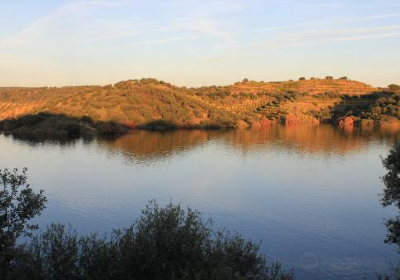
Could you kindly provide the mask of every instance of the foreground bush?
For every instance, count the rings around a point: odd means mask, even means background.
[[[110,236],[102,238],[96,235],[79,237],[75,231],[62,225],[54,224],[38,237],[34,238],[31,244],[24,246],[14,265],[13,279],[50,279],[154,279],[202,279],[206,280],[251,279],[293,279],[293,274],[282,271],[280,265],[276,263],[267,266],[266,258],[260,254],[258,246],[236,234],[212,230],[211,221],[204,221],[199,213],[190,209],[185,210],[179,205],[170,204],[163,208],[159,208],[155,202],[151,202],[143,211],[141,216],[134,225],[126,229],[114,231]]]
[[[28,223],[30,220],[41,213],[45,206],[46,200],[42,191],[35,193],[31,187],[27,183],[26,168],[20,173],[16,168],[12,171],[7,169],[3,170],[0,169],[0,279],[8,279],[12,265],[16,260],[16,256],[18,253],[18,249],[16,246],[17,239],[22,236],[31,236],[33,230],[37,228],[37,225]]]
[[[382,194],[381,202],[384,207],[393,205],[400,209],[400,143],[396,143],[387,156],[387,157],[382,160],[383,165],[387,172],[381,179],[385,186],[384,191]],[[400,215],[396,216],[396,217],[389,219],[385,222],[388,232],[385,242],[390,244],[394,244],[398,246],[398,252],[400,252],[399,248],[400,244]],[[379,274],[377,278],[379,280],[400,280],[400,264],[393,267],[390,274]]]

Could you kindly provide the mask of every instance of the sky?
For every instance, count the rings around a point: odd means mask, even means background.
[[[247,78],[259,81],[277,81],[306,77],[345,76],[377,86],[386,86],[392,83],[400,84],[400,0],[199,0],[73,0],[0,0],[0,86],[58,86],[95,84],[106,85],[124,80],[151,77],[182,86],[225,85]]]

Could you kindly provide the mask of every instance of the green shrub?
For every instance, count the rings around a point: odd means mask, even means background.
[[[279,280],[288,280],[293,279],[293,274],[282,270],[280,265],[276,263],[268,264],[265,256],[259,254],[259,246],[249,241],[243,239],[240,235],[222,231],[214,231],[210,220],[203,220],[200,213],[189,208],[185,210],[179,205],[168,204],[165,208],[161,208],[154,202],[150,202],[134,225],[124,230],[115,230],[108,236],[101,238],[96,235],[78,237],[76,231],[61,225],[54,224],[38,237],[34,238],[32,244],[24,246],[24,253],[15,263],[14,276],[18,279],[40,280],[63,279],[127,279],[132,280],[161,279],[236,280],[252,279]]]
[[[0,183],[1,187],[0,194],[0,279],[9,279],[13,269],[13,264],[17,259],[19,255],[19,251],[16,245],[17,239],[23,236],[31,236],[33,230],[38,228],[36,224],[30,224],[30,220],[39,215],[45,207],[46,199],[43,194],[43,190],[36,194],[31,187],[27,183],[26,168],[20,173],[16,168],[12,171],[6,170],[0,170]]]
[[[388,86],[390,90],[396,91],[400,90],[400,85],[394,84],[392,84]]]

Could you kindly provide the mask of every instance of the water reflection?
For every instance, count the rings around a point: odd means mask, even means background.
[[[160,132],[155,132],[139,130],[123,136],[111,137],[72,139],[60,139],[44,140],[15,138],[11,136],[15,142],[33,147],[48,146],[73,147],[78,143],[85,145],[91,145],[95,143],[102,149],[106,150],[113,154],[120,154],[140,162],[159,160],[192,150],[209,142],[216,141],[244,152],[249,152],[260,149],[281,148],[287,150],[294,150],[299,153],[311,153],[328,155],[333,153],[342,155],[363,149],[370,141],[394,143],[400,139],[400,128],[396,127],[366,128],[355,128],[350,130],[342,129],[329,125],[304,125],[300,126],[273,126],[260,129],[218,130],[180,130]]]
[[[293,127],[273,126],[262,129],[228,130],[224,131],[208,130],[182,130],[163,132],[136,131],[131,134],[113,139],[98,139],[97,141],[99,146],[113,153],[120,153],[128,157],[132,160],[141,162],[159,160],[173,156],[177,154],[187,152],[211,141],[217,141],[222,143],[235,149],[239,149],[244,153],[262,149],[274,149],[279,148],[287,150],[293,150],[299,153],[312,153],[329,155],[333,153],[343,155],[347,153],[355,152],[362,149],[372,141],[382,142],[386,141],[393,143],[400,138],[400,130],[394,127],[362,129],[355,129],[351,131],[336,128],[330,125],[310,126],[291,126]]]
[[[136,131],[131,134],[113,139],[98,139],[99,146],[114,153],[121,153],[136,160],[141,161],[150,160],[148,161],[158,160],[170,157],[175,154],[193,149],[198,146],[202,145],[213,137],[213,133],[208,131],[194,130],[178,130],[176,131],[158,132]]]
[[[399,131],[388,128],[345,130],[323,125],[319,126],[272,127],[261,130],[200,131],[190,130],[171,131],[162,133],[142,131],[116,138],[67,141],[26,141],[0,136],[0,167],[29,167],[32,185],[44,189],[49,199],[48,207],[38,223],[43,227],[54,221],[66,224],[70,223],[82,233],[101,232],[130,225],[150,199],[156,199],[161,205],[172,200],[205,212],[206,217],[212,217],[218,226],[237,231],[256,242],[262,240],[262,252],[286,265],[295,267],[300,279],[353,279],[372,278],[375,272],[388,268],[390,263],[397,263],[398,256],[393,249],[382,243],[387,230],[382,222],[385,217],[391,217],[397,213],[380,206],[378,193],[382,192],[382,185],[379,179],[384,173],[379,155],[385,156],[395,141],[399,139]],[[301,261],[308,256],[318,257],[318,266],[309,268]],[[379,262],[369,264],[370,260]]]

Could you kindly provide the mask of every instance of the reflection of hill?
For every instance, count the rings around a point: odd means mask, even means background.
[[[28,146],[36,148],[36,147],[47,146],[69,147],[71,147],[75,146],[78,142],[82,141],[83,144],[88,145],[92,142],[92,138],[81,138],[83,139],[76,138],[66,139],[62,138],[58,139],[42,139],[39,137],[21,137],[14,135],[8,135],[2,134],[7,138],[11,138],[17,143]]]
[[[133,157],[139,160],[150,160],[168,157],[178,152],[193,148],[202,144],[208,140],[212,131],[198,130],[178,130],[174,131],[160,132],[138,131],[112,140],[103,140],[99,141],[100,146],[114,151],[116,150],[128,156]]]
[[[394,142],[400,138],[400,130],[392,127],[385,127],[373,129],[363,129],[345,130],[329,125],[312,126],[305,125],[301,126],[272,126],[265,129],[255,130],[233,131],[229,138],[231,145],[242,148],[244,150],[257,150],[270,145],[288,149],[295,149],[299,152],[316,153],[335,153],[344,154],[362,149],[369,141],[385,141]]]
[[[394,142],[400,138],[400,131],[388,128],[384,128],[365,130],[357,129],[353,131],[342,130],[329,125],[322,125],[318,126],[273,126],[263,129],[216,131],[182,130],[161,133],[144,131],[137,131],[132,134],[128,135],[112,140],[100,140],[98,145],[112,152],[117,152],[122,153],[131,158],[142,161],[151,161],[170,157],[177,153],[184,152],[199,146],[205,144],[210,140],[216,140],[224,145],[247,152],[258,151],[270,147],[278,147],[282,149],[294,150],[301,153],[331,154],[332,153],[345,154],[350,152],[362,150],[370,141],[383,141]]]

